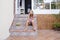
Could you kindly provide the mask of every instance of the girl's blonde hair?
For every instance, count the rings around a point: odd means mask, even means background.
[[[30,10],[29,15],[29,17],[33,17],[33,12],[34,11]],[[32,12],[32,13],[31,14],[31,12]]]

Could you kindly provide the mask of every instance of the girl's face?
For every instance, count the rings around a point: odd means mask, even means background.
[[[30,14],[33,14],[33,11],[31,9]]]

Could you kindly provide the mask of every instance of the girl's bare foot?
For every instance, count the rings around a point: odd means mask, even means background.
[[[33,28],[33,31],[37,31],[37,29],[35,28]]]
[[[36,31],[34,28],[33,31]]]
[[[25,33],[27,30],[27,28],[25,28],[24,31]]]

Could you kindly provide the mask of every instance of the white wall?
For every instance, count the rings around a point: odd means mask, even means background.
[[[49,3],[53,1],[54,0],[44,0],[44,3]]]
[[[58,9],[51,9],[53,10],[45,9],[37,9],[33,10],[34,12],[34,14],[58,14],[60,11],[60,9],[56,10]]]
[[[15,0],[0,0],[0,40],[3,40],[10,35],[9,30],[10,27],[13,20],[13,16],[14,18],[13,13],[13,5],[14,7],[13,2]]]

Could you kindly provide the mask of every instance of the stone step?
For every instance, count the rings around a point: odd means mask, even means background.
[[[17,20],[19,21],[15,21],[15,24],[25,24],[27,22],[25,21],[21,21]],[[34,21],[35,24],[38,22]]]
[[[13,26],[15,27],[10,27],[10,32],[14,32],[12,31],[16,32],[18,30],[22,31],[25,30],[23,29],[27,27],[24,26]],[[33,27],[32,26],[28,26],[27,30],[33,30]],[[37,29],[37,27],[34,28]]]
[[[13,30],[16,29],[23,29],[26,25],[26,23],[22,22],[24,23],[20,23],[20,21],[18,25],[15,24],[17,23],[13,23],[13,24],[10,28],[11,31],[13,28]],[[31,29],[32,27],[33,26],[29,26],[27,27]],[[37,23],[34,25],[37,26]]]
[[[22,21],[19,22],[18,20],[17,22],[13,22],[12,26],[23,26],[21,25],[25,26],[26,25],[26,21],[20,22]],[[37,27],[37,22],[35,22],[34,23]]]
[[[13,27],[11,27],[10,30],[24,30],[25,26],[19,26],[21,27],[15,26]],[[32,26],[28,26],[28,30],[32,30],[33,27]]]
[[[22,36],[29,36],[33,35],[33,36],[37,35],[37,31],[33,31],[32,26],[28,28],[27,31],[24,31],[24,26],[23,28],[21,27],[15,27],[15,29],[13,28],[10,29],[10,32],[12,36],[19,36],[17,35]]]
[[[15,14],[15,18],[27,18],[29,16],[27,15],[21,15],[17,14],[16,16]]]
[[[27,31],[28,32],[24,32],[24,28],[26,27],[26,23],[28,16],[29,15],[15,15],[15,17],[13,21],[13,23],[10,28],[9,30],[12,36],[14,35],[19,36],[20,35],[21,36],[34,35],[35,33],[35,36],[37,32],[35,31],[36,32],[32,31],[32,33],[31,30],[33,30],[33,27],[32,26],[28,26]],[[36,16],[34,16],[34,20],[36,29],[37,31],[37,21]],[[30,31],[29,31],[29,30],[30,30]]]
[[[16,13],[15,18],[27,18],[28,16],[28,14],[24,15],[21,15],[17,14]],[[34,18],[36,18],[36,15],[34,15]]]
[[[27,21],[27,18],[15,18],[14,21]],[[35,21],[38,19],[34,18],[34,22]]]
[[[19,25],[24,25],[25,27],[26,22],[25,18],[23,21],[23,18],[19,20],[14,20],[13,24],[12,25],[12,26],[16,25],[14,26]],[[37,22],[36,18],[35,17],[34,22],[36,26]]]
[[[39,33],[36,32],[11,32],[11,36],[35,36]]]
[[[18,27],[14,26],[16,27],[10,27],[10,31],[11,33],[12,31],[11,30],[22,30],[22,31],[27,27],[23,26],[24,27],[20,26],[22,27]],[[32,25],[31,28],[29,25],[27,30],[33,30],[33,29]],[[36,28],[37,30],[37,27]]]

